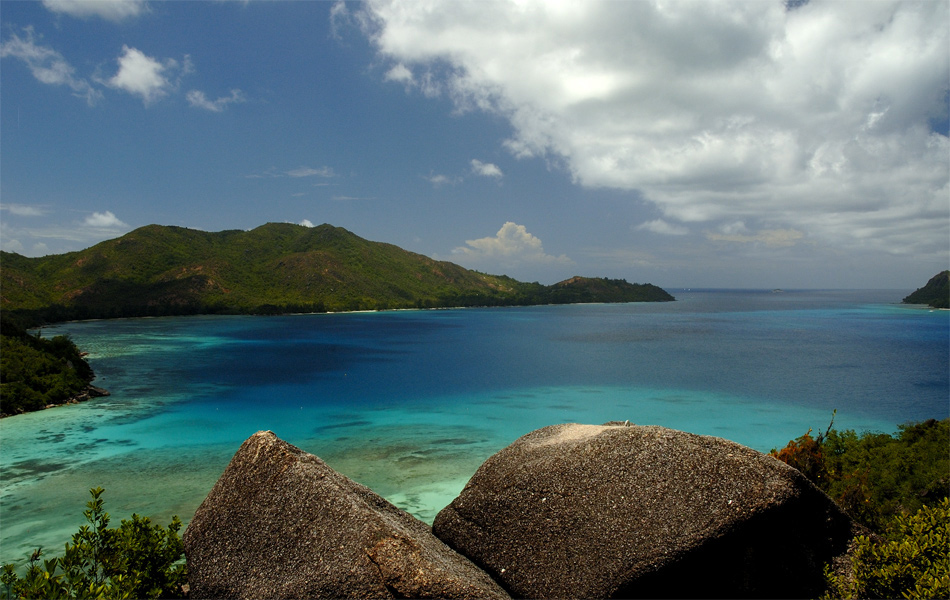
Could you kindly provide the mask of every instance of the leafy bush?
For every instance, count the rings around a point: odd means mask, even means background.
[[[826,465],[829,472],[827,491],[837,502],[857,520],[872,528],[879,529],[889,516],[912,513],[926,505],[947,497],[950,484],[950,420],[930,420],[925,422],[900,426],[898,435],[872,434],[856,435],[853,431],[831,432],[824,443]]]
[[[769,454],[795,468],[817,485],[824,488],[828,482],[828,472],[825,459],[823,446],[824,440],[832,431],[834,416],[828,428],[823,434],[819,434],[816,438],[811,437],[811,428],[802,436],[789,442],[781,451],[772,450]]]
[[[950,494],[950,418],[942,421],[930,420],[920,423],[900,426],[898,435],[865,432],[859,436],[853,430],[837,431],[831,427],[816,438],[812,438],[811,431],[791,442],[781,450],[772,450],[772,455],[796,468],[830,496],[855,520],[874,530],[881,530],[892,516],[914,513],[924,505],[933,505]]]
[[[183,586],[187,580],[183,544],[178,534],[182,524],[176,515],[167,528],[152,524],[149,519],[133,514],[131,520],[123,520],[118,528],[109,528],[109,515],[104,511],[103,488],[90,489],[91,499],[84,514],[90,525],[83,525],[66,545],[64,556],[40,561],[43,552],[38,548],[30,557],[26,573],[22,578],[18,576],[13,564],[4,565],[1,578],[6,598],[66,598],[97,599],[184,598]]]
[[[883,534],[856,537],[850,572],[835,573],[825,568],[829,586],[828,598],[950,598],[950,499],[950,419],[940,421],[932,420],[900,426],[896,436],[879,433],[865,433],[859,436],[852,430],[838,432],[831,427],[813,439],[810,430],[780,450],[772,450],[772,455],[796,468],[834,499],[855,520]]]
[[[923,507],[913,516],[897,516],[889,524],[881,540],[861,535],[856,540],[856,548],[851,559],[852,571],[851,575],[836,575],[826,568],[829,589],[828,598],[950,598],[950,500],[945,498],[934,507]]]

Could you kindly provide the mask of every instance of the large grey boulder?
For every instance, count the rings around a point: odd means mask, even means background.
[[[613,423],[602,426],[572,424],[551,426],[529,433],[490,458],[475,474],[457,499],[439,513],[432,528],[438,537],[483,568],[516,597],[537,598],[674,597],[815,597],[823,588],[822,564],[845,551],[852,536],[852,523],[829,498],[794,469],[766,455],[726,440],[655,427],[627,426]]]
[[[323,461],[277,438],[272,432],[258,432],[245,441],[196,513],[184,535],[191,598],[265,599],[270,598],[507,598],[505,592],[485,574],[433,536],[429,527],[370,491],[328,467]]]

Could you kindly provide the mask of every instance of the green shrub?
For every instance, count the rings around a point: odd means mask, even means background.
[[[858,436],[853,430],[837,431],[830,427],[815,439],[808,433],[793,441],[780,451],[772,450],[771,455],[795,467],[836,501],[852,518],[875,531],[880,531],[891,517],[914,513],[925,505],[934,505],[950,493],[950,419],[938,421],[932,419],[921,423],[901,425],[897,435],[866,432]]]
[[[109,528],[109,515],[104,511],[103,488],[90,489],[91,499],[84,514],[90,525],[83,525],[66,545],[64,556],[40,561],[43,552],[38,548],[31,556],[24,577],[17,576],[14,564],[4,565],[0,581],[6,598],[56,599],[60,598],[101,599],[184,598],[183,586],[187,580],[184,562],[184,548],[178,533],[182,525],[176,516],[167,528],[152,524],[149,519],[133,514],[131,519],[122,521],[119,528]]]
[[[857,537],[855,550],[851,559],[852,573],[848,575],[836,575],[826,568],[829,589],[828,598],[950,598],[950,500],[945,498],[935,506],[925,506],[912,516],[898,516],[891,520],[881,539],[862,536]]]
[[[829,475],[825,457],[825,440],[832,431],[834,416],[833,412],[832,420],[826,431],[813,438],[810,429],[802,436],[789,442],[782,450],[771,449],[770,455],[797,469],[810,480],[823,489],[827,488]]]

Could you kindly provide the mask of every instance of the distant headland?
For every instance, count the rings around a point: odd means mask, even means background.
[[[0,309],[24,326],[80,319],[203,314],[259,314],[610,302],[651,302],[676,300],[659,286],[603,278],[575,277],[550,286],[469,270],[449,262],[435,260],[386,243],[368,241],[344,229],[326,224],[314,227],[272,222],[254,229],[208,232],[172,226],[149,225],[78,252],[32,258],[2,251]]]
[[[945,270],[931,278],[925,286],[917,290],[903,299],[903,303],[914,304],[926,304],[933,308],[939,308],[946,309],[950,308],[950,270]]]

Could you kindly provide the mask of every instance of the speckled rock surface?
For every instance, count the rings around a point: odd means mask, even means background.
[[[725,440],[655,427],[568,424],[547,427],[530,433],[490,458],[475,474],[458,498],[439,513],[432,528],[437,536],[491,574],[514,597],[543,598],[670,597],[815,597],[823,587],[822,564],[845,551],[852,536],[852,523],[829,498],[795,470],[769,456]]]
[[[496,598],[508,597],[487,575],[433,537],[429,527],[359,484],[332,470],[322,460],[281,440],[270,432],[258,432],[245,441],[196,513],[184,535],[191,598]]]

